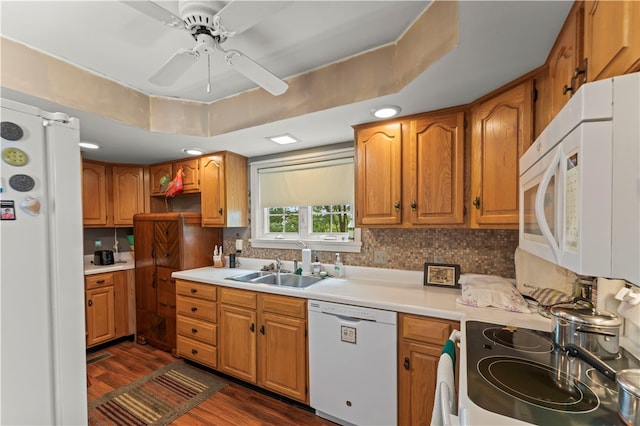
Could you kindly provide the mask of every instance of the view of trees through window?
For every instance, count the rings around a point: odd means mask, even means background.
[[[351,205],[347,204],[341,205],[327,205],[311,206],[311,220],[312,226],[309,232],[326,234],[337,233],[346,233],[351,219]],[[268,221],[268,232],[275,233],[296,233],[300,232],[299,225],[300,221],[299,216],[301,212],[299,206],[292,206],[290,207],[275,207],[267,209]]]

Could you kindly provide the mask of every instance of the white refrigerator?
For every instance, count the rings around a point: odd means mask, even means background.
[[[87,423],[86,373],[81,182],[81,164],[78,120],[61,113],[49,113],[27,105],[0,99],[2,128],[0,170],[0,243],[0,425],[79,425]]]

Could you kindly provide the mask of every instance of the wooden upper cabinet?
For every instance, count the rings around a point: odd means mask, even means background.
[[[183,179],[183,192],[187,193],[200,191],[200,178],[199,171],[200,161],[199,157],[194,159],[184,160],[173,162],[173,170],[174,174],[173,178],[179,167],[183,167],[182,168],[184,174]]]
[[[407,214],[406,221],[415,225],[464,224],[464,111],[458,111],[449,113],[425,115],[409,122],[408,129],[409,137],[405,140],[409,148],[404,150],[405,160],[403,164],[406,194],[403,198],[403,209]]]
[[[583,2],[575,2],[548,57],[549,89],[548,95],[549,99],[544,118],[540,117],[545,127],[550,121],[562,108],[585,80],[583,58],[583,38],[584,6]]]
[[[112,166],[113,196],[113,225],[118,226],[133,226],[133,215],[139,213],[144,213],[144,190],[143,171],[142,167],[134,166]]]
[[[584,53],[588,61],[587,81],[593,81],[633,72],[640,70],[640,1],[585,1],[584,8],[585,31],[584,44]]]
[[[247,161],[245,157],[229,152],[223,152],[200,157],[200,182],[202,226],[221,227],[240,227],[248,225],[248,198],[247,175]]]
[[[82,164],[82,188],[83,224],[86,226],[107,226],[107,166],[103,163],[97,163],[84,160]]]
[[[401,204],[401,178],[402,126],[400,122],[376,125],[369,127],[355,127],[356,151],[356,220],[357,226],[378,225],[395,225],[400,224],[402,219]]]
[[[471,207],[471,228],[510,228],[517,229],[519,200],[518,184],[519,180],[519,159],[532,142],[532,97],[533,85],[531,80],[526,80],[518,85],[500,93],[490,95],[472,106],[471,177],[471,195],[473,207]]]
[[[153,165],[149,167],[150,181],[150,196],[164,196],[166,189],[161,183],[164,178],[168,178],[170,182],[173,178],[173,172],[172,163],[165,163],[161,164]]]

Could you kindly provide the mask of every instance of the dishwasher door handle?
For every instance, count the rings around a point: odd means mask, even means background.
[[[374,323],[378,322],[377,321],[369,319],[353,317],[346,316],[330,313],[322,312],[323,314],[340,319],[340,320],[352,323],[358,323],[362,321],[366,321]]]

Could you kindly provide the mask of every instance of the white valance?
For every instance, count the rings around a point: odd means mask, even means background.
[[[354,164],[353,157],[276,167],[258,169],[260,192],[260,207],[266,207],[304,206],[342,204],[353,204],[354,188]]]

